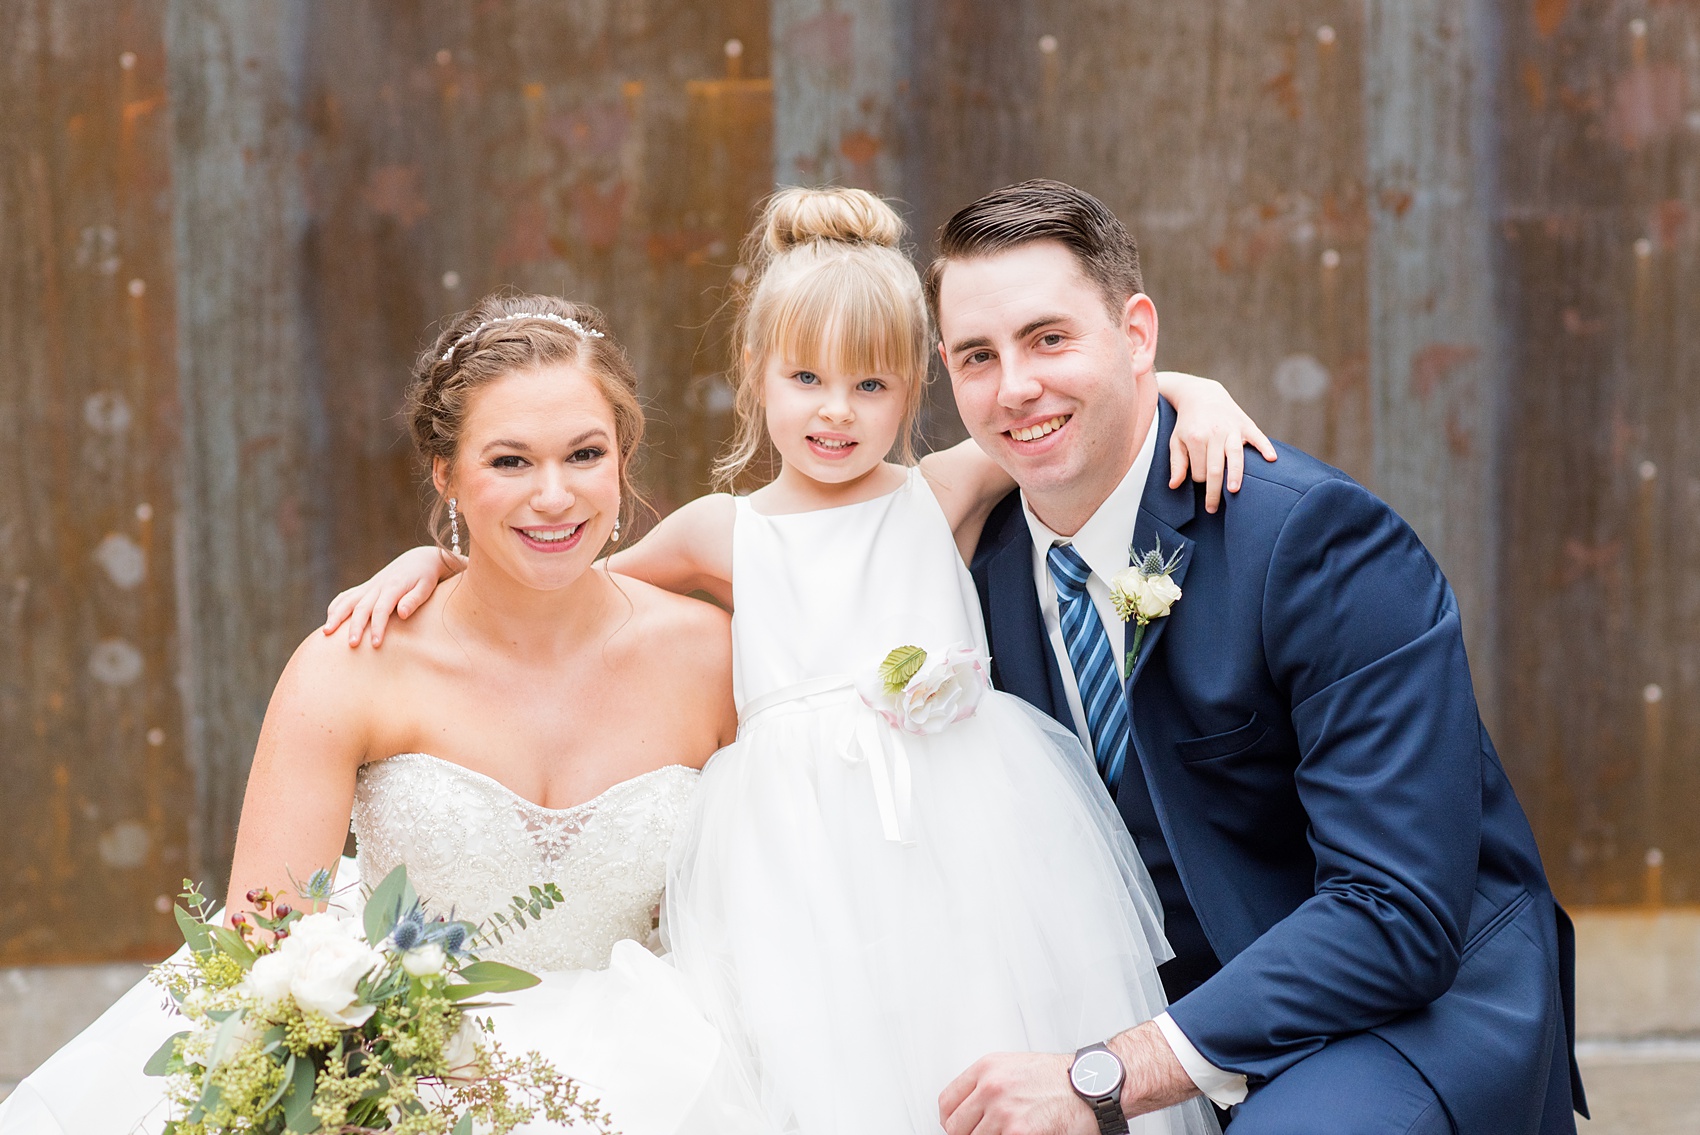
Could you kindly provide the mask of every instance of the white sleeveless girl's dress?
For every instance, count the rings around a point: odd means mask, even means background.
[[[979,1057],[998,1051],[1069,1052],[1154,1017],[1165,1004],[1155,965],[1170,956],[1150,881],[1094,767],[1072,734],[1012,695],[986,692],[973,714],[929,736],[902,732],[871,708],[857,689],[896,646],[920,645],[935,659],[965,645],[985,656],[986,640],[975,591],[927,480],[913,468],[899,490],[866,503],[770,517],[737,500],[733,558],[735,685],[741,723],[737,741],[711,759],[670,861],[663,924],[676,964],[725,1040],[739,1050],[771,1127],[811,1135],[937,1133],[939,1093]],[[1217,1129],[1208,1107],[1198,1100],[1132,1123],[1138,1135],[1203,1135]]]

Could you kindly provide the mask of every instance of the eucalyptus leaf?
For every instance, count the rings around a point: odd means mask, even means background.
[[[238,963],[245,971],[251,968],[257,957],[256,953],[236,932],[221,926],[208,926],[208,933],[215,946],[222,952]]]
[[[319,1130],[319,1124],[312,1112],[312,1106],[316,1081],[314,1065],[309,1058],[296,1061],[288,1087],[281,1099],[283,1105],[286,1131],[304,1134]]]
[[[220,1086],[216,1081],[209,1081],[191,1113],[191,1117],[196,1110],[204,1115],[213,1111],[218,1107],[222,1100],[222,1094]]]
[[[279,1103],[285,1093],[292,1086],[297,1057],[291,1052],[284,1063],[283,1072],[278,1087],[260,1110],[259,1114],[264,1115]]]
[[[221,1062],[228,1054],[232,1047],[236,1045],[236,1033],[242,1022],[241,1013],[234,1013],[220,1022],[207,1061],[207,1066],[211,1067]]]
[[[368,898],[364,909],[363,926],[368,944],[377,947],[388,936],[402,916],[417,902],[417,896],[407,878],[405,864],[396,867],[379,883]]]
[[[887,691],[894,694],[900,692],[925,664],[927,653],[923,648],[912,646],[899,646],[889,653],[879,667],[879,672]]]
[[[176,1059],[176,1045],[178,1041],[189,1036],[189,1032],[185,1030],[172,1035],[158,1048],[145,1064],[143,1070],[147,1076],[164,1076],[170,1074],[172,1064]]]
[[[448,995],[451,1000],[460,1001],[487,993],[502,993],[515,991],[537,985],[540,979],[525,970],[493,961],[478,961],[463,967],[458,974],[464,983],[449,986]]]
[[[186,943],[195,954],[207,954],[213,948],[210,933],[211,928],[198,920],[180,905],[174,906],[175,919]]]
[[[474,1128],[472,1114],[470,1110],[461,1116],[452,1129],[450,1135],[472,1135]]]

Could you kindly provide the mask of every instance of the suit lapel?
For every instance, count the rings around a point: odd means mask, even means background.
[[[1019,697],[1074,730],[1073,717],[1067,706],[1059,672],[1043,622],[1035,585],[1031,539],[1023,513],[1018,506],[1008,515],[1003,531],[998,534],[1000,547],[987,561],[988,623],[996,672],[1005,691]]]
[[[1193,519],[1196,507],[1195,488],[1191,481],[1184,482],[1178,489],[1169,489],[1166,457],[1175,422],[1175,412],[1167,400],[1160,398],[1156,448],[1136,522],[1130,553],[1144,554],[1161,544],[1165,558],[1179,550],[1180,560],[1171,577],[1178,586],[1183,583],[1191,562],[1194,543],[1179,531]],[[1138,657],[1125,679],[1125,691],[1129,696],[1166,630],[1169,617],[1155,619],[1147,626]],[[1124,650],[1133,642],[1133,624],[1124,624]]]

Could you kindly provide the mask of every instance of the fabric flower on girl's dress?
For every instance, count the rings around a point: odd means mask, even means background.
[[[890,652],[878,667],[858,678],[857,689],[864,702],[895,728],[914,735],[932,735],[972,715],[989,686],[984,659],[973,646],[957,644],[931,659],[927,651],[917,646],[901,646]]]

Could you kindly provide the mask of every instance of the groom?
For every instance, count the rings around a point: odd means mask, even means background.
[[[995,192],[960,211],[944,227],[927,283],[957,404],[971,435],[1021,486],[990,513],[973,563],[999,685],[1073,727],[1097,762],[1158,889],[1175,958],[1161,968],[1171,1009],[1079,1054],[986,1056],[946,1089],[939,1104],[948,1135],[1126,1131],[1123,1119],[1203,1094],[1231,1114],[1230,1135],[1572,1134],[1583,1099],[1572,1057],[1572,934],[1545,881],[1532,834],[1477,713],[1453,592],[1415,534],[1382,502],[1339,472],[1288,448],[1276,464],[1247,469],[1242,490],[1212,514],[1200,507],[1202,486],[1168,487],[1155,454],[1167,451],[1175,414],[1155,389],[1156,310],[1144,292],[1133,237],[1097,199],[1065,184],[1036,180]],[[1147,627],[1124,622],[1107,584],[1136,555],[1158,550],[1180,599],[1146,606]]]

